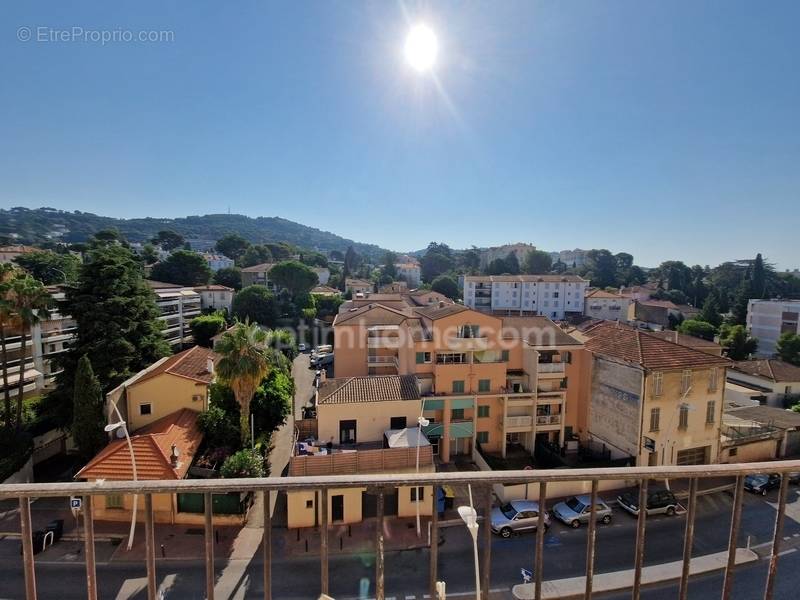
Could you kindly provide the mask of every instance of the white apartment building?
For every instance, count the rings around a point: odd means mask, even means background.
[[[588,317],[605,320],[618,321],[627,321],[628,312],[628,308],[631,302],[631,298],[617,294],[611,293],[599,289],[588,293],[585,298],[583,314]]]
[[[421,270],[419,265],[415,263],[397,263],[395,266],[397,278],[405,281],[410,289],[419,288],[421,281]]]
[[[558,260],[566,265],[570,268],[575,268],[584,266],[587,260],[588,250],[575,249],[573,250],[563,250],[558,253],[559,257]]]
[[[193,318],[201,314],[201,296],[191,287],[186,287],[147,279],[147,283],[156,295],[156,303],[161,313],[160,320],[164,321],[164,328],[161,333],[172,348],[180,348],[185,344],[193,344],[193,338],[190,323]]]
[[[230,268],[234,267],[234,261],[231,259],[221,254],[204,253],[203,256],[207,263],[210,269],[214,272],[224,268]]]
[[[465,276],[464,281],[464,303],[467,307],[484,312],[502,315],[540,315],[556,320],[564,319],[569,314],[581,314],[584,309],[584,297],[589,281],[574,275],[503,275],[499,276]]]
[[[757,355],[767,357],[773,355],[776,351],[777,340],[784,332],[800,333],[800,300],[782,300],[778,299],[770,300],[751,299],[748,304],[747,328],[751,335],[758,339]]]
[[[234,292],[233,288],[215,284],[195,287],[194,291],[200,295],[201,305],[201,309],[227,310],[230,313]]]

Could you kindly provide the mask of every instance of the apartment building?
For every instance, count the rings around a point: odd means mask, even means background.
[[[337,378],[388,375],[416,375],[423,398],[424,416],[431,422],[423,431],[433,447],[433,452],[445,463],[458,455],[470,456],[479,443],[481,450],[505,458],[508,449],[532,454],[537,443],[562,444],[576,426],[576,414],[566,412],[573,352],[582,348],[582,344],[545,317],[498,317],[470,309],[462,305],[441,303],[402,311],[375,302],[338,315],[334,323],[335,374]]]
[[[516,256],[517,260],[521,264],[528,252],[536,249],[535,245],[519,242],[521,243],[509,244],[488,248],[480,250],[480,269],[485,270],[491,262],[497,259],[506,259],[511,252]]]
[[[585,363],[579,378],[589,383],[578,408],[587,424],[587,431],[583,434],[588,440],[609,450],[612,458],[628,458],[638,466],[709,464],[718,462],[726,372],[731,363],[728,359],[669,341],[639,330],[604,321],[580,334],[592,359]]]
[[[195,287],[194,291],[200,295],[201,309],[225,310],[230,312],[233,298],[235,292],[233,288],[215,284]]]
[[[345,283],[345,293],[349,292],[354,296],[357,294],[364,294],[372,292],[374,287],[372,281],[354,278],[346,278]]]
[[[224,268],[230,268],[234,267],[235,263],[233,260],[221,254],[203,253],[202,256],[206,261],[210,269],[214,272]]]
[[[769,357],[775,354],[778,338],[784,333],[800,333],[800,300],[782,300],[778,299],[766,300],[753,299],[748,302],[747,328],[751,335],[758,339],[757,356]]]
[[[628,308],[631,302],[630,298],[621,295],[617,293],[611,293],[603,290],[597,289],[586,294],[584,302],[584,307],[583,314],[588,317],[596,319],[616,321],[627,321],[628,313]]]
[[[145,280],[156,296],[156,304],[161,312],[160,319],[164,324],[163,335],[166,341],[174,348],[180,348],[185,344],[193,344],[193,338],[190,325],[192,319],[201,314],[201,296],[193,288],[151,280]]]
[[[422,412],[422,399],[417,378],[413,375],[385,375],[373,377],[344,377],[325,380],[318,390],[316,425],[317,431],[316,442],[299,444],[299,452],[290,459],[289,476],[351,475],[369,473],[395,473],[416,472],[418,459],[420,473],[434,472],[432,445],[418,427],[418,419]],[[327,499],[328,523],[343,524],[360,522],[366,514],[374,514],[376,498],[365,488],[329,489]],[[385,514],[402,517],[423,516],[431,516],[431,486],[410,486],[388,491],[385,503]],[[287,523],[290,528],[320,526],[323,507],[322,492],[300,491],[287,494]]]
[[[405,281],[410,288],[417,288],[421,283],[421,270],[418,263],[397,263],[395,266],[396,272],[398,279]]]
[[[574,275],[504,275],[500,276],[465,276],[464,281],[464,305],[479,311],[502,315],[539,315],[561,321],[570,314],[582,314],[584,310],[584,297],[590,281]]]
[[[633,325],[656,330],[660,330],[669,328],[672,322],[676,322],[681,316],[680,311],[676,305],[669,301],[663,300],[634,300],[628,305],[627,322]]]
[[[800,398],[800,367],[775,359],[755,359],[757,360],[736,361],[728,371],[727,376],[729,399],[742,405],[757,404],[766,404],[774,407],[783,408],[796,398]]]

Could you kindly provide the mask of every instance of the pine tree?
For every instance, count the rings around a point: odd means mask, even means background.
[[[119,244],[96,244],[89,252],[77,283],[74,287],[67,289],[61,312],[72,316],[77,325],[76,337],[69,350],[60,357],[57,365],[64,369],[57,376],[55,389],[48,398],[48,409],[62,425],[67,426],[72,422],[72,399],[77,365],[81,356],[86,355],[90,361],[102,391],[106,393],[137,372],[169,353],[169,348],[161,334],[160,312],[155,303],[155,296],[143,280],[138,261],[129,249]]]
[[[731,308],[733,323],[737,325],[745,325],[747,316],[749,301],[754,295],[751,278],[748,274],[742,281],[737,289]]]
[[[105,438],[103,428],[105,421],[103,411],[103,398],[99,382],[95,376],[90,362],[87,356],[83,355],[78,361],[74,385],[72,435],[81,457],[86,460],[91,458],[104,446]]]
[[[696,319],[698,320],[706,322],[717,328],[721,325],[722,319],[720,305],[718,295],[715,289],[712,289],[703,305],[702,309]]]

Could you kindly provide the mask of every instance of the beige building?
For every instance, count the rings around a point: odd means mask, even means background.
[[[759,359],[746,361],[738,361],[733,364],[727,375],[727,381],[735,387],[734,396],[740,395],[755,399],[760,403],[781,408],[795,401],[800,401],[800,367],[775,359]]]
[[[18,257],[24,254],[38,251],[39,249],[34,247],[22,245],[10,245],[6,246],[0,246],[0,264],[11,263]]]
[[[357,294],[365,294],[373,292],[374,287],[372,282],[366,280],[353,278],[346,278],[345,283],[345,293],[349,292],[354,296]]]
[[[230,312],[234,294],[234,289],[226,286],[214,284],[210,285],[194,287],[194,291],[200,295],[201,307],[203,309],[224,310]]]
[[[585,297],[583,314],[588,317],[596,319],[618,321],[627,321],[628,313],[628,308],[631,302],[630,298],[621,295],[617,293],[611,293],[600,289],[596,289],[587,293]]]
[[[589,396],[581,408],[587,412],[588,438],[595,444],[601,444],[610,451],[612,458],[629,458],[637,465],[675,465],[715,463],[719,461],[725,375],[730,363],[728,359],[668,341],[644,332],[606,322],[583,332],[586,350],[592,354],[592,360],[582,375],[590,380]]]
[[[318,393],[316,423],[318,434],[315,443],[300,443],[300,453],[291,458],[289,472],[290,476],[317,476],[334,474],[391,473],[415,472],[419,450],[419,472],[434,471],[431,445],[424,433],[419,432],[417,421],[422,411],[422,400],[417,379],[413,376],[384,375],[373,377],[352,377],[329,379],[321,385]],[[329,523],[342,524],[361,522],[365,514],[374,513],[375,498],[364,488],[329,489],[327,501]],[[428,486],[416,487],[397,488],[386,497],[386,514],[401,517],[416,516],[418,503],[420,516],[430,516],[432,505],[432,488]],[[287,496],[287,524],[291,528],[320,526],[322,505],[319,491],[290,492]]]

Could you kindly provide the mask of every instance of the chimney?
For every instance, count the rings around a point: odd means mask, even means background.
[[[440,300],[438,304],[439,308],[444,308],[446,303],[442,300]]]
[[[208,356],[207,358],[206,365],[206,371],[209,373],[213,374],[214,372],[214,360],[212,356]]]
[[[175,443],[171,444],[170,462],[173,467],[177,467],[178,463],[179,451]]]

